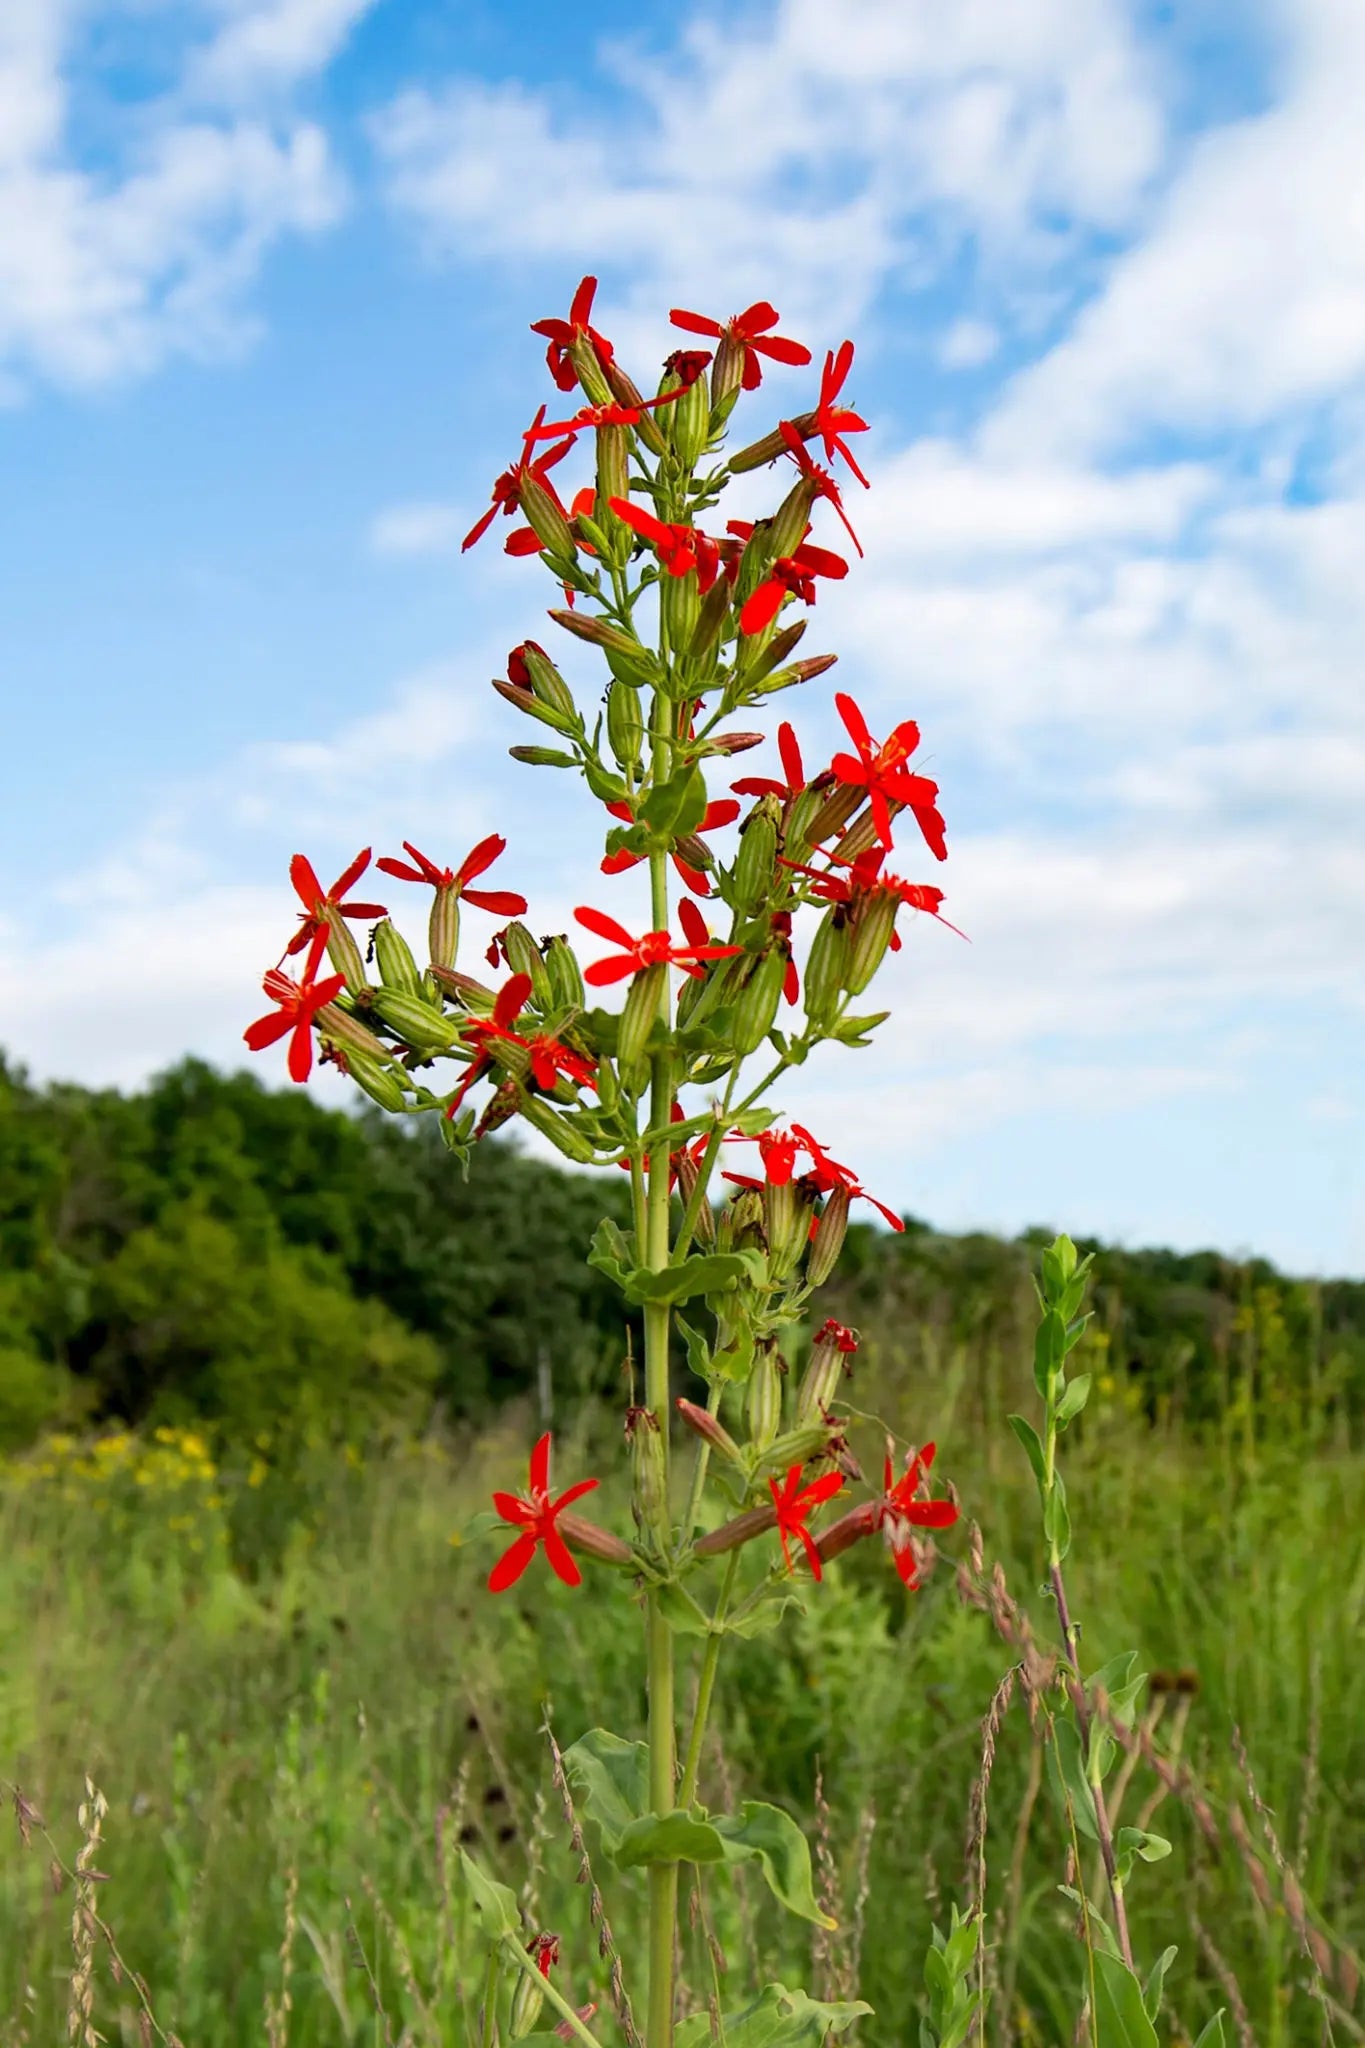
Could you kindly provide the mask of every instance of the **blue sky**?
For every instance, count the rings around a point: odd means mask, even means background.
[[[505,760],[510,718],[486,684],[547,602],[539,569],[457,546],[545,387],[531,319],[562,310],[583,271],[601,275],[601,320],[646,383],[680,301],[722,316],[763,295],[817,352],[852,335],[871,493],[857,496],[866,563],[821,601],[810,630],[877,725],[917,717],[951,828],[947,910],[973,944],[921,922],[887,980],[896,1015],[875,1051],[812,1062],[788,1097],[884,1197],[947,1227],[1057,1224],[1122,1240],[1263,1251],[1300,1270],[1365,1273],[1365,824],[1365,18],[1355,0],[1125,6],[1120,0],[841,0],[836,34],[827,0],[644,11],[416,0],[11,0],[0,21],[0,597],[8,798],[0,814],[0,1041],[40,1074],[130,1085],[189,1050],[231,1064],[289,917],[285,864],[301,848],[324,870],[408,836],[446,860],[495,827],[509,833],[505,886],[528,882],[539,929],[558,929],[594,883],[595,842],[567,789]],[[791,707],[811,761],[835,740],[827,682]],[[799,371],[764,385],[775,416],[806,400]]]

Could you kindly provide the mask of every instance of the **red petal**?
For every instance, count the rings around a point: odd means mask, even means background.
[[[803,1544],[813,1577],[818,1581],[822,1581],[822,1565],[820,1557],[811,1534],[803,1524],[797,1524],[796,1533]]]
[[[325,898],[325,893],[311,864],[302,854],[293,857],[290,863],[290,879],[304,907],[311,913]]]
[[[386,906],[365,902],[347,901],[337,904],[336,908],[342,915],[367,921],[387,916]]]
[[[636,532],[657,548],[674,550],[676,545],[672,529],[654,516],[627,499],[612,497],[607,501],[613,513]]]
[[[711,882],[705,873],[689,865],[683,857],[674,852],[672,857],[675,868],[685,886],[697,896],[706,897],[711,894]]]
[[[480,891],[464,889],[461,900],[472,906],[506,917],[520,917],[528,911],[528,900],[516,893],[501,891]]]
[[[624,872],[644,859],[644,855],[631,853],[628,849],[620,849],[613,853],[605,856],[600,864],[600,871],[605,874],[612,875]]]
[[[551,1444],[551,1433],[547,1431],[537,1441],[530,1455],[529,1466],[530,1491],[534,1494],[548,1493]]]
[[[724,329],[721,323],[690,311],[675,308],[670,311],[669,319],[672,324],[686,331],[715,338],[723,337]]]
[[[312,1039],[311,1020],[306,1014],[299,1017],[290,1042],[287,1066],[291,1079],[300,1084],[307,1080],[311,1071],[312,1059]]]
[[[844,693],[835,693],[834,703],[843,723],[860,755],[871,750],[870,732],[860,708],[852,697]]]
[[[598,1487],[600,1482],[595,1478],[589,1478],[571,1485],[553,1504],[552,1511],[556,1515],[570,1504]]]
[[[760,301],[753,304],[733,320],[733,327],[750,340],[776,325],[780,316],[770,302]]]
[[[575,919],[597,936],[630,950],[635,947],[636,941],[628,931],[616,920],[590,906],[579,906],[574,911]]]
[[[803,544],[796,551],[795,561],[798,567],[806,570],[810,573],[831,580],[840,580],[848,574],[848,564],[846,560],[831,551],[808,544]]]
[[[367,847],[359,852],[333,885],[330,895],[332,900],[338,901],[347,894],[350,889],[369,865],[371,857],[371,849]]]
[[[531,527],[527,526],[513,530],[505,542],[505,552],[512,556],[520,558],[540,553],[543,544]]]
[[[780,608],[785,592],[784,585],[775,580],[768,580],[758,586],[746,601],[740,612],[739,623],[741,633],[747,636],[761,632],[772,622]]]
[[[801,754],[794,730],[790,723],[784,722],[778,728],[778,749],[789,791],[804,787],[805,776]]]
[[[534,1556],[537,1546],[537,1537],[528,1533],[518,1538],[493,1568],[488,1580],[488,1591],[497,1593],[507,1589],[519,1580]]]
[[[709,804],[697,829],[700,833],[723,827],[735,821],[740,814],[741,806],[731,798],[717,800]]]
[[[552,1523],[547,1527],[544,1537],[546,1556],[552,1569],[560,1580],[571,1587],[578,1587],[582,1582],[582,1573],[556,1527]]]
[[[573,328],[586,328],[590,320],[597,283],[596,276],[587,275],[581,280],[571,303],[569,319]]]
[[[456,872],[456,881],[462,883],[472,879],[486,870],[505,850],[507,842],[501,835],[495,833],[487,836],[472,849]]]
[[[481,538],[491,525],[500,507],[496,499],[471,529],[462,542],[462,552],[467,551]]]
[[[525,1005],[533,986],[531,977],[523,972],[511,977],[498,994],[492,1015],[493,1023],[502,1029],[509,1029]]]
[[[794,366],[803,366],[811,362],[811,352],[808,347],[787,338],[775,336],[768,338],[754,340],[751,345],[757,351],[771,359]]]
[[[592,986],[605,986],[632,975],[638,971],[638,964],[633,956],[618,956],[597,963],[584,969],[584,982]]]
[[[278,1041],[294,1025],[295,1019],[292,1008],[262,1017],[249,1025],[242,1035],[249,1049],[259,1051]]]
[[[376,864],[378,869],[396,878],[420,884],[427,879],[420,871],[395,858],[381,857]]]
[[[821,408],[828,406],[840,392],[853,362],[854,346],[851,340],[844,340],[837,353],[828,352],[821,382]]]
[[[942,1529],[952,1526],[959,1520],[959,1509],[950,1501],[945,1499],[911,1503],[904,1511],[907,1520],[917,1526]]]
[[[506,1521],[515,1525],[529,1525],[537,1519],[537,1510],[528,1502],[517,1496],[495,1491],[492,1496],[493,1503],[499,1515]]]
[[[868,780],[868,765],[864,760],[845,753],[836,754],[831,763],[831,771],[839,781],[866,787]]]
[[[705,947],[710,936],[707,924],[703,916],[688,899],[680,899],[678,906],[678,916],[684,935],[691,947]]]

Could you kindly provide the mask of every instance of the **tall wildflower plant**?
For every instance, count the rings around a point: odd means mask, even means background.
[[[718,1670],[727,1645],[777,1623],[792,1596],[853,1545],[874,1542],[912,1595],[933,1540],[959,1513],[932,1485],[935,1445],[887,1445],[877,1484],[867,1485],[845,1439],[842,1395],[859,1340],[813,1305],[835,1267],[855,1201],[903,1225],[807,1127],[782,1121],[771,1091],[822,1042],[862,1048],[887,1017],[862,1002],[911,915],[943,921],[941,889],[895,871],[946,859],[937,785],[915,767],[919,728],[908,719],[877,739],[851,696],[834,696],[848,744],[810,769],[792,721],[778,724],[775,769],[735,776],[734,759],[763,743],[770,701],[825,674],[836,657],[798,653],[822,585],[845,578],[859,545],[843,492],[868,483],[849,444],[866,426],[845,398],[853,344],[828,353],[812,405],[730,450],[732,420],[773,362],[802,367],[812,359],[763,301],[725,322],[678,308],[671,318],[688,337],[646,397],[593,322],[594,280],[583,279],[566,318],[538,322],[557,402],[541,404],[464,547],[510,521],[506,552],[538,559],[557,589],[549,624],[602,658],[605,690],[579,696],[539,640],[516,646],[494,692],[540,734],[510,751],[531,770],[581,775],[602,850],[599,900],[575,910],[576,933],[534,938],[525,896],[489,883],[506,843],[488,836],[455,867],[411,844],[376,868],[429,900],[424,943],[410,945],[381,904],[360,897],[368,848],[327,888],[302,854],[290,870],[302,917],[264,988],[272,1008],[245,1033],[253,1049],[287,1039],[290,1076],[306,1081],[317,1049],[386,1111],[431,1113],[459,1162],[489,1133],[520,1118],[572,1162],[628,1172],[633,1227],[602,1220],[587,1254],[644,1322],[643,1398],[625,1417],[635,1526],[613,1531],[584,1512],[596,1478],[555,1476],[548,1433],[531,1448],[525,1492],[492,1496],[506,1543],[487,1580],[494,1597],[537,1570],[578,1588],[587,1569],[642,1609],[648,1736],[591,1729],[563,1754],[566,1781],[615,1868],[648,1874],[646,2048],[670,2048],[676,2030],[679,1866],[753,1864],[787,1910],[820,1926],[808,1842],[790,1814],[758,1799],[721,1814],[701,1804],[698,1781]],[[1099,1833],[1116,1940],[1090,1939],[1089,2013],[1123,2010],[1123,2042],[1144,2039],[1121,1890],[1132,1859],[1159,1853],[1155,1838],[1107,1840],[1095,1797],[1107,1739],[1086,1704],[1064,1592],[1065,1502],[1054,1446],[1083,1396],[1062,1371],[1084,1277],[1058,1250],[1047,1264],[1043,1435],[1018,1424],[1042,1487],[1052,1574],[1073,1694],[1056,1718],[1059,1780],[1076,1834]],[[593,2018],[555,1978],[556,1938],[522,1923],[513,1892],[465,1856],[464,1871],[486,1952],[482,2041],[532,2039],[541,2024],[598,2048]],[[687,2020],[685,2048],[700,2048],[714,2024],[733,2048],[812,2048],[869,2009],[856,1999],[824,2004],[782,1985],[752,1986],[743,2009]],[[980,1905],[935,1939],[923,2039],[950,2048],[982,2023]],[[733,479],[761,470],[773,478],[773,510],[752,521],[718,509]],[[638,931],[612,899],[613,879],[638,867],[649,876],[649,928]],[[473,962],[461,948],[463,911],[474,907],[495,921]],[[669,1355],[683,1348],[698,1399],[672,1398]],[[1114,1711],[1129,1681],[1102,1675]],[[350,923],[374,927],[364,949]]]

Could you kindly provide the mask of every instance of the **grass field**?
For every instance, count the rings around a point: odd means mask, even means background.
[[[468,1844],[520,1892],[528,1922],[562,1936],[562,1981],[576,2001],[606,2000],[606,1978],[551,1774],[543,1717],[566,1746],[594,1720],[635,1734],[644,1709],[628,1594],[566,1591],[536,1570],[497,1602],[481,1590],[491,1551],[450,1540],[495,1484],[520,1482],[531,1419],[508,1414],[488,1438],[331,1456],[290,1484],[250,1452],[222,1467],[192,1431],[51,1445],[6,1473],[0,1510],[0,1772],[26,1799],[0,1849],[0,2038],[10,2043],[65,2040],[73,1971],[105,2039],[139,2041],[139,1992],[81,1906],[96,1911],[145,1985],[157,2027],[192,2048],[261,2042],[466,2041],[479,1991],[461,1968],[463,1906],[450,1877],[456,1843]],[[1095,1420],[1074,1458],[1072,1595],[1090,1663],[1136,1644],[1150,1672],[1195,1675],[1149,1700],[1152,1739],[1184,1773],[1174,1794],[1139,1760],[1123,1795],[1122,1819],[1150,1818],[1175,1851],[1134,1881],[1134,1944],[1142,1963],[1176,1942],[1163,2039],[1190,2039],[1217,2005],[1229,2006],[1228,2041],[1276,2044],[1361,2040],[1356,1956],[1365,1944],[1365,1464],[1347,1448],[1297,1452],[1245,1425],[1196,1445],[1121,1415]],[[929,1405],[943,1414],[939,1464],[959,1487],[965,1513],[925,1591],[908,1599],[872,1545],[850,1554],[806,1600],[822,1625],[792,1609],[777,1632],[730,1650],[718,1739],[707,1756],[702,1796],[760,1788],[809,1822],[841,1932],[816,1940],[750,1888],[713,1879],[684,1926],[701,1956],[708,1927],[738,1981],[752,1973],[860,1991],[875,2007],[863,2043],[915,2041],[929,1926],[963,1896],[983,1719],[1012,1655],[954,1581],[976,1518],[985,1552],[1046,1638],[1031,1484],[1007,1431],[981,1432],[946,1372]],[[1061,1834],[1027,1716],[1017,1698],[1001,1722],[986,1807],[991,2043],[1071,2040],[1081,1974]],[[638,1994],[641,1913],[635,1873],[605,1885],[626,1987]],[[617,1426],[600,1414],[563,1466],[610,1471]],[[1237,1729],[1273,1825],[1273,1848],[1233,1747]],[[52,1873],[82,1856],[82,1801],[92,1882]],[[602,1518],[626,1525],[624,1497],[607,1488]],[[87,1774],[108,1805],[91,1812]]]

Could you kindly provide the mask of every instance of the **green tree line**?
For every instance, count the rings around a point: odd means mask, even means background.
[[[0,1447],[18,1447],[54,1424],[202,1420],[229,1434],[362,1433],[384,1421],[420,1428],[434,1416],[475,1417],[509,1396],[620,1389],[629,1340],[613,1293],[584,1257],[604,1205],[627,1221],[626,1182],[558,1170],[497,1141],[483,1146],[465,1180],[428,1119],[409,1125],[322,1108],[301,1090],[270,1091],[248,1074],[223,1075],[189,1059],[133,1094],[58,1083],[39,1088],[0,1055]],[[1295,1414],[1348,1430],[1365,1394],[1365,1283],[1287,1280],[1265,1261],[1085,1246],[1101,1252],[1096,1343],[1136,1414],[1193,1425]],[[1027,1272],[1037,1231],[1011,1242],[983,1235],[949,1237],[911,1219],[904,1234],[855,1225],[828,1305],[909,1374],[972,1359],[973,1399],[984,1409],[1007,1400],[1033,1317]]]

